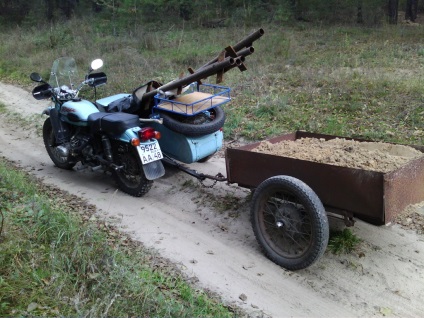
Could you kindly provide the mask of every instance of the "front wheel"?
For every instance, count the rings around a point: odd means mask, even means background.
[[[139,197],[143,196],[149,191],[152,186],[153,182],[147,179],[144,173],[141,161],[134,147],[130,147],[124,151],[120,151],[115,157],[115,164],[123,168],[113,171],[113,175],[116,182],[119,188],[124,192],[132,196]]]
[[[323,205],[313,190],[303,182],[295,178],[287,176],[275,176],[264,181],[256,189],[253,196],[251,210],[251,221],[256,238],[266,254],[272,261],[285,268],[291,270],[303,269],[311,265],[321,257],[327,247],[329,236],[329,229],[328,220]]]
[[[59,145],[56,144],[56,140],[50,118],[47,118],[43,125],[43,139],[45,147],[49,156],[55,165],[60,168],[69,170],[73,168],[76,164],[75,160],[72,160],[69,155],[65,157],[57,148]]]

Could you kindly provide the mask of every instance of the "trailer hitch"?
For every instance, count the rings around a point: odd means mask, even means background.
[[[164,163],[172,166],[198,179],[202,185],[202,186],[206,187],[211,188],[218,182],[223,182],[228,180],[225,176],[220,173],[219,173],[214,176],[202,173],[199,173],[198,171],[191,169],[176,161],[167,155],[163,153],[164,157],[162,160]],[[203,181],[207,179],[214,180],[213,184],[209,186],[203,185]]]

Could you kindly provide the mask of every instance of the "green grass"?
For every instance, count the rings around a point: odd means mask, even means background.
[[[144,250],[125,236],[121,235],[112,227],[90,217],[93,208],[77,198],[63,193],[56,189],[38,184],[27,175],[17,170],[11,165],[0,159],[0,212],[4,225],[0,234],[0,316],[87,316],[94,317],[105,316],[120,317],[124,316],[193,317],[232,317],[234,313],[203,292],[189,285],[174,266],[156,256]]]
[[[252,31],[264,27],[265,35],[254,43],[255,53],[246,59],[247,71],[241,73],[236,68],[225,74],[223,84],[231,87],[232,102],[225,105],[227,119],[224,129],[226,139],[237,139],[258,140],[299,129],[320,133],[335,134],[350,137],[363,137],[386,141],[414,144],[424,144],[423,102],[424,50],[419,41],[424,34],[424,26],[411,27],[400,25],[369,28],[357,26],[325,26],[299,23],[282,28],[277,25],[261,25],[257,27],[229,27],[217,29],[205,29],[188,23],[183,26],[171,25],[135,25],[130,29],[121,29],[118,36],[98,21],[95,28],[90,28],[94,21],[72,20],[65,23],[38,29],[17,28],[0,35],[0,80],[27,85],[31,85],[27,75],[37,70],[47,79],[53,59],[66,55],[75,57],[82,74],[93,58],[102,58],[105,62],[103,70],[108,74],[109,84],[98,89],[98,97],[129,91],[152,79],[166,83],[176,78],[189,67],[196,69],[214,57],[226,46],[234,44]]]
[[[343,254],[348,254],[352,252],[357,248],[361,241],[361,239],[356,236],[351,230],[347,228],[341,231],[336,231],[331,233],[327,249],[334,254],[338,255]]]

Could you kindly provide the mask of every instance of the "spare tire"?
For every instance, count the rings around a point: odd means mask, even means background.
[[[160,117],[162,117],[164,126],[175,132],[180,133],[184,135],[193,137],[200,136],[212,133],[217,131],[223,127],[225,120],[225,114],[223,110],[220,106],[214,108],[207,111],[211,114],[202,113],[192,116],[186,116],[168,112],[164,111],[160,111]]]

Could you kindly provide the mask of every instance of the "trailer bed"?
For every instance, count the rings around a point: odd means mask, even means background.
[[[259,142],[236,148],[227,148],[226,153],[226,170],[229,183],[236,183],[240,186],[253,189],[266,179],[278,175],[288,175],[301,180],[310,186],[322,201],[327,211],[341,215],[355,217],[376,225],[382,225],[390,222],[409,205],[424,201],[424,157],[420,157],[393,171],[386,173],[332,165],[255,152],[251,151],[260,144]],[[297,131],[297,132],[269,139],[270,143],[277,143],[284,140],[296,140],[302,138],[322,138],[326,140],[343,137]],[[424,153],[424,146],[411,146],[420,151]],[[353,139],[361,142],[370,140]]]

